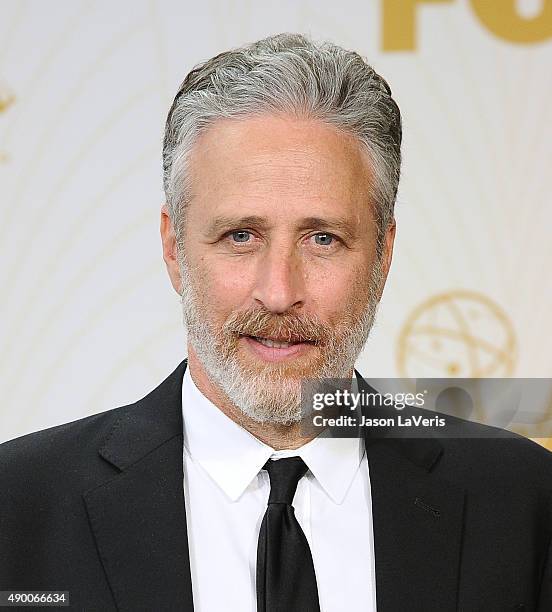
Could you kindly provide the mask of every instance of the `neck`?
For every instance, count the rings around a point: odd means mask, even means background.
[[[289,425],[266,423],[259,423],[243,413],[226,395],[220,388],[211,381],[199,360],[192,346],[188,343],[188,366],[192,380],[201,393],[223,412],[226,416],[245,429],[258,439],[275,450],[292,449],[297,449],[315,438],[319,432],[307,433],[309,428],[302,422],[293,423]]]

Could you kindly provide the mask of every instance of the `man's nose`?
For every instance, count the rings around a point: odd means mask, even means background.
[[[299,255],[289,248],[279,248],[267,249],[259,263],[253,296],[256,301],[262,303],[267,310],[276,313],[283,313],[294,307],[302,305],[304,301],[304,282],[303,269]]]

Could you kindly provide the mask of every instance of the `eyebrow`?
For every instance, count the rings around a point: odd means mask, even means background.
[[[268,229],[269,225],[265,217],[254,215],[250,215],[248,216],[235,217],[231,216],[221,216],[215,217],[207,227],[206,231],[206,235],[213,238],[226,229],[238,227],[253,227],[257,229],[264,230]]]
[[[346,218],[340,217],[323,218],[313,216],[302,219],[298,227],[298,229],[335,230],[339,231],[351,240],[357,237],[357,225]]]
[[[215,237],[221,232],[230,228],[245,228],[249,227],[263,231],[270,229],[270,224],[266,218],[258,215],[238,216],[226,216],[222,215],[214,218],[208,226],[206,230],[206,235],[210,237]],[[347,238],[352,239],[356,238],[357,234],[356,224],[352,223],[348,220],[342,217],[337,217],[325,218],[312,216],[301,219],[297,225],[297,230],[313,229],[323,231],[337,230],[344,234]]]

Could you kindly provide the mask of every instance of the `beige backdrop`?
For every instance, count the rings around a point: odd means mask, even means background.
[[[178,298],[169,284],[162,261],[158,227],[162,199],[160,149],[164,119],[178,84],[193,65],[225,49],[280,31],[302,31],[360,51],[389,81],[404,115],[404,172],[397,205],[397,243],[394,261],[375,329],[357,366],[367,377],[408,376],[485,376],[550,377],[551,246],[550,165],[552,157],[552,0],[417,0],[207,1],[0,0],[0,240],[2,293],[0,441],[136,400],[160,382],[186,354]]]

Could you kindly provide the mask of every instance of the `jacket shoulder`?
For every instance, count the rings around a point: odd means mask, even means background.
[[[439,459],[433,465],[433,471],[449,477],[464,485],[478,482],[487,487],[503,486],[522,490],[533,489],[552,495],[552,453],[541,445],[530,439],[506,429],[415,406],[406,406],[402,411],[405,417],[423,419],[430,424],[426,427],[410,427],[406,435],[413,447],[425,448],[427,442],[434,451],[434,456]]]
[[[113,475],[113,470],[99,455],[98,450],[116,424],[134,406],[130,404],[63,424],[28,434],[0,444],[0,485],[7,497],[13,500],[44,494],[55,489],[82,489],[95,484],[95,477]]]
[[[97,441],[108,432],[110,427],[127,411],[131,408],[132,404],[120,407],[31,433],[26,434],[0,444],[0,463],[5,467],[11,460],[39,459],[43,461],[51,457],[62,455],[73,447],[80,447],[88,445]]]
[[[156,432],[162,440],[166,431],[181,430],[181,413],[174,398],[179,397],[182,376],[188,360],[183,360],[166,379],[143,397],[132,403],[57,426],[21,436],[0,445],[0,486],[10,494],[15,494],[26,486],[29,491],[45,492],[50,488],[82,490],[115,473],[118,468],[107,461],[99,454],[121,428],[125,433],[123,450],[133,449],[140,443],[155,438]]]
[[[552,453],[543,446],[532,440],[516,433],[493,426],[446,416],[448,420],[447,436],[438,438],[444,449],[441,468],[463,475],[467,480],[480,481],[485,486],[510,488],[512,492],[517,489],[524,490],[533,489],[552,497]]]

